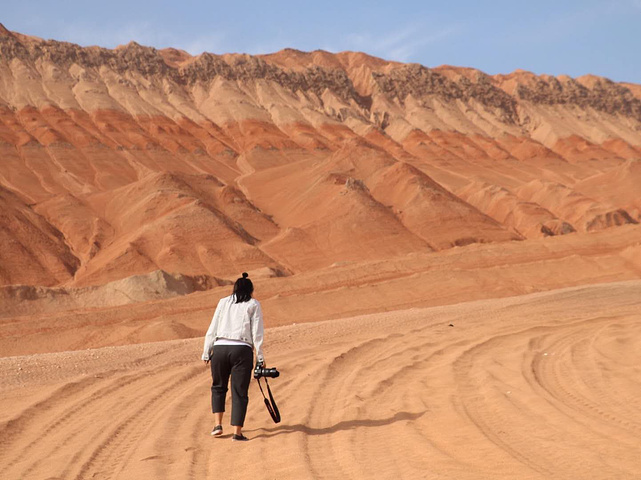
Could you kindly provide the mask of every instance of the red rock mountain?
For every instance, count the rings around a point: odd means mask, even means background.
[[[158,50],[133,43],[111,50],[38,39],[3,30],[0,34],[0,285],[78,286],[95,285],[159,270],[202,278],[235,278],[243,269],[281,277],[346,262],[377,260],[477,243],[510,242],[551,235],[579,235],[641,221],[641,87],[592,76],[578,78],[539,76],[526,72],[490,76],[473,69],[444,66],[435,68],[386,61],[361,53],[287,50],[264,56],[203,54],[195,57],[175,49]]]

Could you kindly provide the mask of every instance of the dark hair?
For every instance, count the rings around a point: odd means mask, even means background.
[[[234,285],[233,293],[236,299],[236,303],[240,303],[249,301],[252,297],[252,294],[254,289],[253,284],[249,278],[247,273],[243,271],[242,278],[237,279]]]

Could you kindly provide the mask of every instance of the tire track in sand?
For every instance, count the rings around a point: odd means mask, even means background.
[[[105,367],[94,376],[56,388],[52,380],[46,398],[26,397],[24,411],[0,427],[8,437],[1,445],[3,479],[82,478],[107,479],[156,478],[160,480],[245,477],[282,480],[395,478],[506,479],[641,478],[638,450],[641,386],[641,284],[585,287],[543,294],[408,311],[272,329],[268,331],[266,349],[270,365],[279,367],[283,375],[271,382],[284,419],[281,424],[271,424],[256,385],[252,383],[245,432],[252,441],[241,444],[229,442],[228,415],[225,420],[225,438],[210,438],[209,372],[198,359],[202,339],[123,348],[117,354],[133,357],[116,370]],[[82,364],[84,352],[74,352],[67,362]],[[17,389],[6,396],[0,391],[0,402],[15,401]],[[2,370],[11,360],[0,360]]]
[[[180,374],[174,379],[170,380],[169,384],[160,389],[154,388],[144,388],[145,392],[136,398],[136,402],[129,405],[122,415],[123,419],[107,430],[98,444],[90,447],[89,455],[80,466],[77,473],[69,477],[79,480],[87,478],[118,478],[119,473],[123,470],[141,438],[147,433],[148,428],[159,415],[163,405],[172,401],[174,397],[172,393],[180,389],[187,382],[202,373],[202,368],[192,367],[185,373],[167,371],[157,374],[163,379],[170,373]],[[143,387],[153,387],[158,380],[151,381],[147,380],[148,384]]]

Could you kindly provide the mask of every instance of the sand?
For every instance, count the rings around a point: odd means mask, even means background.
[[[641,278],[641,225],[628,225],[583,235],[566,235],[505,243],[477,244],[435,252],[418,253],[387,259],[343,263],[295,275],[281,276],[270,270],[249,271],[261,302],[267,327],[348,317],[361,314],[458,303],[480,299],[496,298],[576,286]],[[4,306],[0,314],[0,351],[4,356],[91,348],[202,336],[206,330],[214,307],[220,298],[231,293],[231,287],[198,284],[193,279],[157,273],[108,283],[100,287],[64,288],[0,287],[0,300]]]
[[[191,55],[176,49],[155,50],[132,42],[112,50],[44,40],[9,31],[0,25],[0,474],[2,480],[263,478],[268,479],[641,479],[640,444],[641,219],[641,110],[640,87],[590,75],[576,79],[523,72],[491,76],[474,69],[448,66],[434,68],[388,61],[357,52],[302,52],[290,49],[268,55]],[[209,373],[199,358],[203,337],[216,304],[243,270],[249,272],[265,314],[267,363],[283,373],[272,382],[284,422],[273,425],[253,383],[246,430],[251,442],[240,444],[210,436]]]
[[[268,363],[283,373],[271,383],[283,417],[281,424],[273,424],[253,383],[245,432],[251,441],[242,444],[230,442],[228,422],[223,439],[209,436],[213,419],[209,411],[209,369],[198,359],[203,340],[197,339],[0,359],[2,385],[0,470],[3,479],[249,478],[282,479],[452,478],[456,479],[639,478],[638,439],[641,427],[639,369],[641,317],[641,281],[628,281],[423,309],[416,309],[268,329],[265,352]]]

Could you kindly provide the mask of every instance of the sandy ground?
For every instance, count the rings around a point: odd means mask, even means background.
[[[278,426],[271,422],[256,385],[252,384],[245,432],[251,440],[243,444],[231,442],[226,417],[224,438],[211,438],[212,416],[209,410],[209,370],[199,359],[202,339],[193,339],[0,359],[0,479],[165,479],[242,478],[269,479],[416,479],[420,478],[487,479],[630,479],[641,478],[638,444],[641,427],[641,281],[635,280],[423,309],[414,309],[267,329],[266,360],[283,374],[271,382],[284,419]]]
[[[520,71],[491,77],[472,69],[395,64],[361,54],[285,51],[265,56],[189,54],[171,49],[159,51],[132,43],[114,50],[45,41],[10,32],[0,25],[0,290],[0,480],[269,478],[278,479],[562,478],[641,479],[639,455],[641,372],[641,202],[641,124],[631,98],[638,86],[621,86],[594,76],[553,78]],[[273,425],[253,384],[245,445],[210,437],[209,371],[199,359],[202,339],[215,305],[242,271],[250,272],[267,319],[266,359],[284,373],[273,384],[284,422]]]
[[[337,265],[327,269],[278,278],[251,276],[254,280],[256,297],[261,301],[267,327],[351,317],[359,315],[436,306],[492,298],[497,298],[583,285],[641,279],[641,225],[629,225],[588,234],[577,234],[507,243],[471,245],[440,252],[408,255],[390,259]],[[220,298],[232,293],[229,285],[202,292],[119,305],[118,301],[123,295],[134,301],[150,291],[163,290],[160,284],[151,280],[152,274],[143,283],[140,277],[105,285],[90,291],[50,290],[43,294],[29,295],[28,287],[22,295],[19,288],[0,287],[0,356],[11,356],[200,337],[207,328],[215,306]]]

